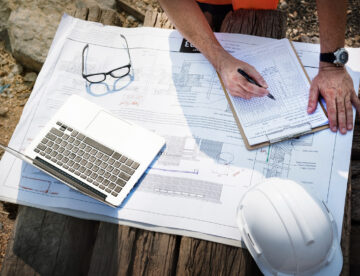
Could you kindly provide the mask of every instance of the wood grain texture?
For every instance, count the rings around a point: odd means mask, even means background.
[[[138,20],[143,21],[144,21],[145,15],[146,14],[136,7],[132,5],[127,1],[125,0],[116,0],[116,6],[118,11],[124,11],[129,14],[137,18]]]
[[[101,223],[92,256],[89,275],[171,275],[175,269],[177,257],[177,236],[141,230],[125,226],[120,226],[108,223]]]
[[[144,21],[144,26],[147,27],[152,27],[168,29],[174,29],[175,27],[164,12],[159,13],[155,11],[151,10],[148,10],[146,13]]]
[[[76,9],[73,15],[74,17],[84,20],[86,20],[89,12],[89,9],[86,7],[81,7],[83,8]]]
[[[224,19],[219,32],[235,33],[248,34],[267,37],[275,38],[279,39],[285,37],[286,33],[286,14],[280,11],[276,10],[238,10],[229,12]]]
[[[102,10],[96,5],[94,6],[89,7],[89,9],[87,19],[88,21],[99,22],[101,18],[102,12]]]
[[[121,22],[119,17],[118,16],[117,12],[113,11],[115,10],[103,9],[101,13],[100,22],[105,25],[120,26],[121,26]]]
[[[360,275],[360,223],[355,223],[352,225],[351,238],[351,247],[350,262],[351,266],[350,275]]]
[[[351,167],[352,174],[351,177],[352,190],[351,203],[351,217],[354,222],[359,222],[360,224],[360,160],[352,160]]]
[[[29,207],[20,207],[18,216],[16,220],[16,225],[14,237],[8,247],[1,274],[2,275],[66,275],[67,272],[74,273],[78,275],[87,270],[90,257],[87,252],[91,250],[97,228],[98,222],[94,222],[72,218],[66,216]]]
[[[351,225],[351,207],[352,209],[351,200],[352,187],[351,184],[351,169],[350,169],[346,195],[345,201],[345,205],[343,222],[342,229],[341,242],[341,246],[343,257],[343,265],[341,275],[344,276],[348,276],[350,272],[350,253]]]
[[[212,242],[185,237],[184,236],[181,240],[178,263],[176,271],[178,275],[243,275],[241,276],[250,275],[262,275],[252,258],[249,252],[245,249],[234,247]]]

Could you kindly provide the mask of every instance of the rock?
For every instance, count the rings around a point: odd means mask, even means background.
[[[28,99],[30,97],[31,93],[32,92],[28,93],[23,93],[18,95],[17,98],[21,100]]]
[[[23,67],[19,64],[14,64],[11,70],[12,73],[16,75],[18,75],[22,73],[23,71]]]
[[[280,5],[280,9],[282,9],[283,10],[288,8],[288,5],[286,1],[281,1]]]
[[[303,42],[309,43],[310,42],[310,38],[306,35],[305,34],[301,34],[300,36],[300,40]]]
[[[14,57],[24,66],[37,72],[41,69],[46,57],[61,17],[64,12],[70,13],[77,8],[94,6],[98,3],[100,7],[110,9],[116,6],[116,0],[79,0],[75,1],[71,0],[6,0],[11,2],[11,13],[8,22],[8,32],[10,40],[11,49]],[[0,0],[2,4],[4,0]]]
[[[311,39],[311,43],[320,44],[320,38],[318,37],[312,37]]]
[[[29,72],[25,74],[24,79],[25,82],[30,82],[34,83],[36,81],[37,75],[35,72]]]
[[[129,24],[133,24],[136,20],[136,18],[130,15],[128,16],[127,16],[126,20]]]
[[[7,107],[0,107],[0,117],[2,117],[6,116],[7,112],[9,111]]]
[[[4,31],[7,27],[7,22],[10,15],[11,10],[10,9],[8,5],[8,0],[1,0],[0,3],[0,32]]]

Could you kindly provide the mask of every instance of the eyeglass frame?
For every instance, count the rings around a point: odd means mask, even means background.
[[[127,41],[125,36],[121,34],[119,35],[125,40],[127,52],[128,53],[129,63],[126,65],[119,67],[107,72],[102,73],[84,74],[85,65],[84,67],[85,61],[85,50],[89,48],[89,44],[86,44],[83,49],[82,54],[82,76],[87,82],[92,83],[100,83],[106,80],[107,75],[109,75],[113,77],[118,79],[122,78],[126,76],[130,73],[130,69],[132,65],[131,60],[130,53]],[[128,68],[128,72],[125,74],[119,77],[112,75],[112,71],[113,72],[117,70],[122,69],[124,68]],[[104,75],[104,79],[100,81],[95,82],[88,79],[88,77],[94,76],[96,75]]]

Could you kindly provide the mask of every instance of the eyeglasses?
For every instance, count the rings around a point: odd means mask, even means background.
[[[89,48],[89,44],[86,44],[82,52],[82,74],[83,78],[87,80],[90,83],[99,83],[104,81],[108,75],[112,76],[114,78],[120,78],[124,77],[130,73],[131,64],[131,60],[130,55],[128,44],[126,38],[121,33],[120,36],[125,40],[127,52],[129,60],[129,64],[119,67],[108,72],[102,73],[89,74],[85,74],[84,70],[85,66],[84,67],[85,61],[85,51]]]

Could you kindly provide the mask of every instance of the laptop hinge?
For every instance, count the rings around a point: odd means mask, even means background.
[[[70,175],[42,159],[38,157],[36,157],[33,162],[34,165],[41,169],[45,171],[62,181],[72,186],[82,192],[95,198],[100,200],[105,201],[105,200],[107,196],[83,182],[76,178]]]

